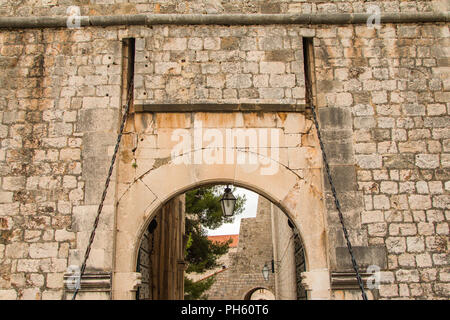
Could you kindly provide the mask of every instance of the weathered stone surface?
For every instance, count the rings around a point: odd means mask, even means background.
[[[63,273],[68,263],[68,249],[82,253],[90,222],[80,221],[81,206],[97,206],[114,145],[120,117],[119,107],[125,103],[121,90],[123,67],[121,39],[136,38],[135,84],[134,103],[270,103],[305,104],[305,91],[302,36],[314,37],[315,101],[329,161],[340,166],[330,167],[351,225],[350,236],[361,245],[386,247],[392,281],[380,286],[380,298],[448,298],[448,238],[450,143],[448,52],[448,26],[440,23],[414,24],[385,24],[381,29],[371,29],[364,25],[258,26],[145,26],[96,28],[0,30],[0,93],[0,271],[8,286],[0,290],[0,299],[60,298],[62,294],[57,274]],[[189,6],[180,2],[104,1],[80,4],[82,15],[153,13],[190,13],[209,14],[232,13],[356,13],[366,11],[360,2],[289,1],[256,3],[251,1],[190,1]],[[123,142],[117,163],[123,164],[120,172],[114,171],[106,202],[112,204],[121,190],[114,180],[122,174],[131,180],[169,159],[170,149],[157,149],[157,137],[141,140],[143,133],[156,136],[155,127],[130,120]],[[306,118],[290,120],[283,124],[277,119],[275,125],[286,134],[301,135],[301,146],[292,135],[286,148],[303,148],[299,152],[280,150],[280,164],[300,168],[294,172],[302,178],[294,183],[315,180],[309,193],[326,198],[327,219],[335,214],[328,194],[322,194],[323,173],[311,177],[310,167],[322,168],[315,129],[306,125],[311,116],[306,112]],[[71,2],[54,0],[21,3],[7,0],[0,8],[0,16],[63,16]],[[382,4],[382,12],[446,12],[443,3],[393,0]],[[104,269],[112,265],[112,253],[93,250],[94,265]],[[252,179],[268,193],[282,182],[265,177]],[[102,224],[111,237],[102,236],[102,243],[113,243],[111,210]],[[343,240],[334,225],[322,238]],[[323,240],[332,261],[337,242]],[[267,117],[252,120],[256,127],[265,128]],[[231,168],[228,181],[233,181],[235,172]],[[172,121],[173,129],[185,126]],[[290,197],[283,202],[295,207]],[[308,197],[302,201],[309,210]],[[232,124],[243,128],[244,121]],[[84,225],[83,235],[76,229]],[[215,179],[223,171],[215,170]],[[198,176],[207,175],[200,170]]]
[[[351,191],[356,190],[356,172],[354,166],[333,166],[330,168],[334,186],[338,192]],[[330,186],[326,175],[324,172],[324,186],[326,190],[330,190]]]
[[[0,289],[0,299],[3,300],[15,300],[17,297],[17,292],[13,289]]]
[[[350,111],[344,108],[329,107],[327,108],[319,108],[319,115],[321,127],[325,130],[330,129],[341,129],[348,128],[352,126],[352,122],[351,115]]]
[[[114,132],[117,125],[116,118],[117,120],[117,110],[111,109],[104,109],[108,106],[100,105],[94,109],[90,109],[81,111],[80,116],[80,122],[77,128],[78,132]]]
[[[359,167],[363,169],[372,169],[381,168],[382,166],[382,157],[379,155],[360,155],[356,156],[356,161]]]
[[[272,214],[271,203],[265,199],[259,197],[258,204],[257,214],[255,218],[245,219],[241,220],[238,247],[234,249],[229,258],[229,263],[226,265],[227,269],[217,274],[217,280],[207,292],[211,299],[241,299],[241,297],[246,295],[251,287],[256,286],[264,280],[260,271],[260,265],[264,266],[265,260],[270,259],[273,255],[274,250],[271,236],[267,237],[267,235],[272,233]],[[275,278],[273,275],[265,285],[270,291],[275,292]],[[257,248],[260,246],[255,243],[263,243],[266,249],[263,253]],[[282,211],[277,211],[277,213],[283,215]],[[279,241],[274,239],[274,242]]]
[[[377,265],[382,269],[386,268],[387,264],[387,255],[385,247],[363,247],[353,246],[353,252],[360,268],[366,268],[371,265]],[[353,269],[349,253],[347,247],[336,247],[337,266],[338,270],[351,270]]]
[[[40,243],[36,244],[31,244],[30,247],[29,254],[31,258],[46,258],[57,257],[57,253],[58,245],[57,243]]]

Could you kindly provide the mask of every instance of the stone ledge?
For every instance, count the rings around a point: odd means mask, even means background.
[[[202,14],[146,14],[126,15],[104,16],[79,16],[80,27],[97,26],[108,26],[151,25],[259,25],[282,24],[314,25],[327,24],[335,25],[354,24],[365,24],[372,15],[365,13],[332,13],[328,14],[210,14],[206,15]],[[43,16],[39,17],[0,17],[0,28],[16,29],[33,28],[50,28],[67,27],[68,17]],[[449,12],[424,12],[412,13],[402,12],[400,13],[381,13],[380,18],[380,23],[415,23],[438,22],[446,22],[450,21]]]
[[[80,287],[79,292],[106,292],[111,293],[111,272],[99,272],[97,273],[85,273],[81,279]],[[67,288],[67,284],[70,283],[70,279],[74,276],[70,274],[64,274],[64,287],[65,293],[73,293],[74,289]]]
[[[192,112],[299,112],[301,113],[306,111],[307,105],[287,104],[237,104],[201,103],[194,103],[190,104],[145,104],[135,105],[135,112],[177,113]]]
[[[356,273],[352,272],[331,272],[331,290],[360,290],[359,284],[356,277]],[[370,273],[360,273],[364,288],[368,289],[367,285],[367,281],[370,276],[374,275]]]

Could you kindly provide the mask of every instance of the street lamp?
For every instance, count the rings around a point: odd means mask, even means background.
[[[268,281],[269,275],[269,267],[267,265],[267,263],[266,263],[263,268],[262,271],[263,276],[265,281]]]
[[[233,215],[235,207],[236,202],[236,198],[235,197],[232,193],[230,188],[227,186],[221,200],[221,205],[223,214],[227,217],[229,217]]]

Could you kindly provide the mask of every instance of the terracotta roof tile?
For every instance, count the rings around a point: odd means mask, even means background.
[[[214,242],[225,242],[229,240],[230,239],[232,239],[232,243],[230,245],[231,248],[237,247],[239,239],[239,234],[234,234],[232,235],[224,235],[208,236],[208,239]]]

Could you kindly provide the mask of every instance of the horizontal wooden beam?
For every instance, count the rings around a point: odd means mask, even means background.
[[[135,112],[167,113],[205,112],[226,113],[231,112],[284,112],[303,113],[309,108],[307,105],[293,104],[228,104],[206,103],[202,103],[200,104],[139,104],[134,106]]]

